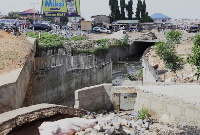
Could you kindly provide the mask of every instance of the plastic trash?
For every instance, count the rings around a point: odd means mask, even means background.
[[[64,119],[52,122],[43,122],[39,128],[40,135],[63,135],[63,134],[67,135],[71,135],[75,134],[75,133],[83,130],[89,128],[93,128],[99,122],[96,120],[92,119],[76,118],[67,118],[65,119]]]

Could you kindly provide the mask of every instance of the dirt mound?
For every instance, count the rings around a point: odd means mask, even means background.
[[[30,49],[31,49],[30,44],[28,40],[21,37],[17,37],[4,31],[1,31],[0,29],[0,39],[1,37],[0,44],[0,75],[3,74],[7,73],[9,72],[20,68],[23,67],[24,64],[28,55],[29,55]]]

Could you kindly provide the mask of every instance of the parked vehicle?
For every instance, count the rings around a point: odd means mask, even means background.
[[[6,25],[2,26],[2,29],[5,30],[12,30],[14,26],[13,24],[4,24]]]
[[[93,31],[98,32],[100,32],[100,27],[95,27],[94,26]]]
[[[45,24],[36,24],[29,27],[31,30],[34,26],[34,30],[41,30],[48,31],[52,30],[52,27]]]
[[[129,28],[129,32],[136,31],[137,31],[137,27],[136,26],[132,26],[130,27]]]
[[[100,28],[100,32],[102,33],[106,33],[111,34],[112,33],[111,30],[109,30],[105,28]]]
[[[197,26],[192,26],[190,27],[189,27],[187,31],[189,32],[187,33],[194,32],[199,32],[199,27]]]

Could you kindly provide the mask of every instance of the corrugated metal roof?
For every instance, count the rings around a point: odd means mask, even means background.
[[[125,24],[136,24],[140,21],[138,20],[118,20],[112,23]]]
[[[171,19],[171,18],[167,16],[162,14],[163,13],[156,13],[152,15],[151,18],[154,19]]]

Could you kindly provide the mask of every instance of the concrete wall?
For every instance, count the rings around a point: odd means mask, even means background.
[[[152,118],[159,120],[159,122],[163,122],[167,124],[179,124],[181,125],[186,123],[191,126],[200,126],[200,114],[199,116],[200,110],[200,105],[195,103],[196,102],[191,103],[186,99],[185,101],[181,99],[183,99],[183,95],[176,95],[179,97],[168,96],[164,94],[156,92],[147,91],[142,89],[143,88],[139,88],[137,92],[137,95],[135,107],[135,111],[141,110],[142,108],[143,107],[148,108],[149,112],[152,114]],[[184,93],[186,92],[184,91],[189,91],[187,89],[183,90],[184,89],[180,90]],[[147,87],[150,89],[151,89],[151,87]],[[176,90],[174,90],[175,92],[173,93],[176,93]],[[174,86],[178,87],[177,85]]]
[[[131,44],[130,48],[124,49],[118,47],[114,47],[109,50],[107,54],[95,56],[96,55],[89,55],[83,54],[72,56],[71,55],[69,50],[63,49],[54,50],[50,50],[46,52],[38,52],[35,58],[35,62],[33,80],[33,104],[44,103],[49,103],[60,104],[69,106],[73,106],[75,103],[75,96],[74,94],[75,90],[104,83],[110,83],[112,79],[112,62],[114,62],[126,60],[134,56],[142,55],[146,48],[154,44],[154,42],[142,42],[138,41]]]
[[[141,41],[134,41],[128,48],[124,49],[120,47],[114,47],[109,50],[107,55],[111,57],[112,62],[124,61],[131,60],[131,58],[133,58],[137,56],[142,56],[146,49],[151,46],[155,44],[155,42],[149,41],[151,42]]]
[[[112,84],[101,84],[103,85],[98,85],[90,87],[86,87],[82,89],[76,90],[75,93],[75,108],[84,109],[92,112],[93,111],[97,111],[103,109],[110,110],[112,108],[112,104],[110,99],[111,91]]]
[[[0,78],[5,81],[0,85],[0,113],[22,107],[26,93],[31,73],[32,66],[34,61],[34,57],[36,49],[36,43],[34,39],[29,39],[31,43],[30,42],[30,47],[31,45],[32,49],[29,55],[23,68],[19,69],[7,74],[0,77]]]
[[[75,103],[75,98],[74,94],[75,90],[85,87],[91,86],[104,83],[110,83],[112,78],[111,79],[112,73],[112,63],[109,57],[105,56],[104,57],[91,55],[79,55],[75,56],[65,55],[65,50],[59,49],[53,56],[52,53],[41,54],[42,57],[35,57],[35,63],[33,79],[33,104],[45,103],[64,104],[62,105],[73,106]]]
[[[143,73],[143,82],[161,82],[161,79],[158,74],[157,70],[153,68],[153,67],[148,61],[145,56],[149,51],[150,50],[150,46],[144,53],[142,59]]]
[[[29,106],[31,107],[26,107],[18,109],[8,112],[1,114],[0,115],[0,133],[1,135],[5,135],[12,131],[13,129],[18,128],[24,125],[25,124],[33,122],[37,120],[39,120],[39,124],[41,124],[43,121],[44,123],[44,118],[48,118],[57,115],[57,114],[62,115],[66,114],[70,116],[81,116],[85,115],[86,112],[85,111],[67,107],[49,104],[38,104],[40,105]],[[30,131],[34,129],[27,129]],[[38,129],[38,127],[35,127],[36,128],[37,131]],[[32,126],[33,128],[34,126],[33,124]],[[31,133],[29,134],[34,134],[32,133]],[[23,134],[25,134],[24,132]],[[55,119],[54,120],[55,122]]]
[[[98,111],[102,109],[111,110],[111,109],[120,110],[133,110],[137,94],[136,95],[136,91],[134,87],[128,87],[116,86],[112,86],[112,84],[100,84],[102,85],[97,85],[89,87],[84,87],[86,88],[80,89],[75,91],[75,108],[83,109],[87,110],[91,112],[94,111]]]

